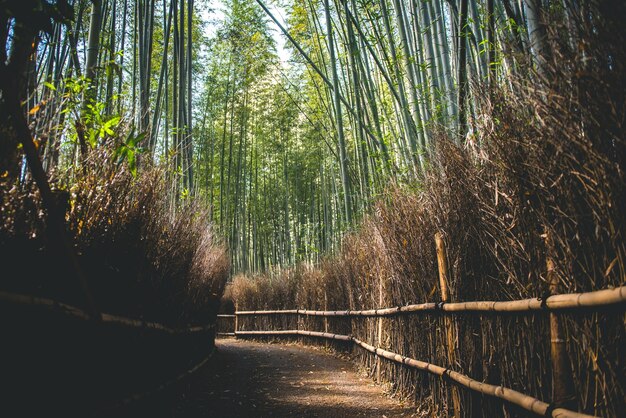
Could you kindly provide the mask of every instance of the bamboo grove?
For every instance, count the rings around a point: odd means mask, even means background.
[[[553,13],[567,16],[578,12],[578,2],[563,0],[292,0],[277,2],[266,0],[78,0],[57,3],[71,9],[66,19],[57,19],[42,31],[27,66],[26,111],[45,171],[55,180],[71,185],[73,174],[85,164],[90,150],[112,144],[121,164],[127,164],[133,172],[157,163],[166,169],[172,212],[187,199],[203,200],[210,208],[209,215],[229,244],[233,271],[263,271],[274,265],[289,265],[301,260],[312,262],[337,249],[342,236],[391,182],[417,179],[428,165],[436,131],[451,132],[461,142],[478,146],[475,131],[480,118],[481,91],[472,86],[499,85],[506,89],[511,75],[523,70],[540,79],[547,50],[545,21]],[[22,29],[3,17],[2,43],[9,46]],[[29,181],[25,161],[5,173],[20,182]],[[575,29],[566,27],[571,43],[577,42]],[[10,11],[16,2],[2,2]]]

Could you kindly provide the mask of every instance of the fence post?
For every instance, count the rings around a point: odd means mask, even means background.
[[[324,332],[327,333],[329,332],[329,324],[328,317],[324,315],[323,320],[324,328]],[[328,311],[328,302],[327,291],[325,287],[324,288],[324,311]],[[331,346],[331,345],[328,340],[324,339],[324,346],[327,348]]]
[[[550,340],[553,386],[553,403],[557,406],[575,410],[576,406],[576,396],[573,384],[571,366],[567,350],[567,339],[563,322],[558,313],[550,312],[549,316],[550,328]],[[549,286],[549,291],[551,295],[557,294],[559,289],[559,278],[555,271],[555,262],[551,255],[553,251],[552,239],[547,231],[545,235],[546,247],[546,273]]]
[[[234,330],[235,338],[237,338],[238,324],[238,303],[235,303],[235,309],[234,316],[235,314],[234,321]]]
[[[327,311],[328,311],[328,303],[327,292],[325,288],[324,291],[324,310]],[[328,325],[328,317],[326,316],[323,317],[324,321],[324,332],[328,333],[329,328]]]
[[[448,302],[450,298],[450,294],[448,284],[448,276],[447,257],[445,245],[441,233],[437,232],[435,238],[439,275],[439,282],[442,302]],[[452,319],[448,316],[444,316],[444,321],[446,330],[448,363],[451,366],[456,363],[455,348],[455,338],[454,325]],[[459,418],[461,414],[460,395],[457,387],[453,385],[451,388],[454,412],[455,418]]]
[[[377,319],[377,347],[383,348],[382,340],[383,326],[383,319],[379,316]],[[376,370],[377,370],[376,374],[377,382],[381,383],[381,368],[382,364],[380,356],[376,356]],[[383,281],[382,276],[379,281],[379,289],[378,308],[383,308]]]

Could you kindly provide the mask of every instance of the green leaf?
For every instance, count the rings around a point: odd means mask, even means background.
[[[114,117],[103,123],[102,130],[103,132],[109,135],[114,135],[113,127],[114,129],[119,123],[121,119],[120,117]]]
[[[92,148],[96,146],[97,144],[97,138],[96,131],[92,130],[89,133],[88,143]]]
[[[142,141],[146,136],[146,133],[141,133],[136,136],[128,139],[127,142],[127,146],[132,147],[136,147],[138,143]]]
[[[137,164],[136,153],[132,151],[129,150],[127,158],[129,169],[134,178],[137,174]]]

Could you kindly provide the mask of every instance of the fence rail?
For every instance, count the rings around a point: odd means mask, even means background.
[[[589,418],[593,416],[580,413],[562,408],[555,408],[551,409],[551,405],[543,401],[502,386],[497,386],[481,382],[473,379],[468,376],[437,365],[403,356],[399,354],[376,347],[354,338],[352,340],[355,344],[377,356],[420,370],[443,377],[447,377],[453,381],[473,391],[486,395],[499,398],[519,406],[524,409],[539,415],[545,416],[550,412],[550,416],[554,417]]]
[[[248,337],[263,336],[272,336],[291,335],[306,336],[323,338],[344,341],[348,342],[352,342],[353,340],[352,336],[345,335],[322,332],[309,331],[303,330],[275,330],[273,331],[237,331],[233,334],[236,336]]]
[[[562,294],[550,296],[546,298],[532,298],[509,301],[482,301],[426,303],[366,310],[345,310],[325,311],[301,309],[276,310],[237,311],[235,316],[288,315],[320,316],[327,317],[356,317],[360,316],[367,317],[383,317],[406,313],[433,312],[460,313],[488,313],[492,312],[509,313],[534,313],[548,311],[555,311],[602,308],[618,305],[626,303],[626,285],[615,288],[583,293]]]
[[[187,334],[207,331],[215,328],[215,324],[189,326],[183,327],[173,327],[160,323],[129,318],[121,316],[106,313],[102,313],[100,319],[95,319],[86,311],[74,306],[50,299],[38,297],[4,292],[0,292],[0,302],[29,306],[38,306],[61,313],[74,318],[84,320],[92,320],[104,323],[116,324],[127,327],[155,330],[171,334]]]

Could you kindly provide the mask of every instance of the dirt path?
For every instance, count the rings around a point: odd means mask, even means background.
[[[384,395],[381,389],[369,379],[356,373],[353,364],[318,349],[294,345],[266,344],[238,340],[226,339],[217,341],[217,351],[207,366],[200,370],[176,391],[176,395],[162,396],[150,403],[150,411],[144,410],[131,412],[132,416],[142,416],[185,417],[379,417],[410,417],[415,409],[404,406]]]

